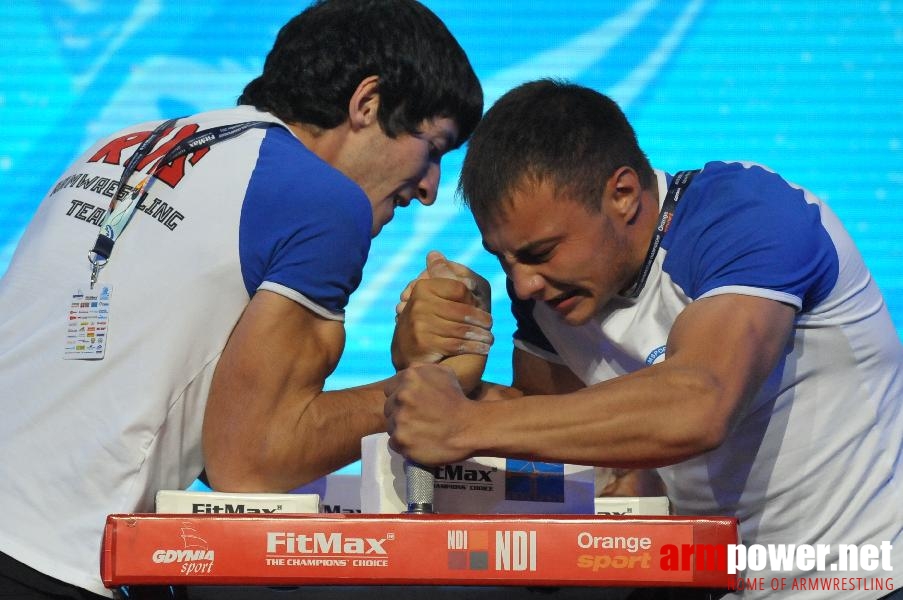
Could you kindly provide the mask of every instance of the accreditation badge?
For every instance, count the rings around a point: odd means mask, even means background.
[[[99,360],[104,358],[108,333],[111,287],[107,285],[100,285],[93,289],[86,291],[78,289],[71,295],[67,317],[67,326],[63,359]]]

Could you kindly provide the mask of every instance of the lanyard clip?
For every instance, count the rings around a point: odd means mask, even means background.
[[[92,290],[97,280],[100,271],[107,263],[113,249],[114,241],[112,229],[107,226],[109,233],[105,235],[104,233],[99,234],[94,246],[88,254],[88,260],[92,266],[90,282]]]
[[[88,253],[88,259],[91,265],[90,287],[93,291],[94,286],[97,281],[100,270],[106,265],[107,259],[100,256],[93,251]]]

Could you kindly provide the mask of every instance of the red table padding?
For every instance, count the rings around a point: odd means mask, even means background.
[[[732,588],[737,576],[727,574],[724,561],[711,558],[738,541],[737,519],[722,517],[659,517],[511,515],[246,515],[198,515],[124,514],[108,516],[103,543],[101,573],[106,586],[135,585],[506,585],[531,586],[663,586]]]

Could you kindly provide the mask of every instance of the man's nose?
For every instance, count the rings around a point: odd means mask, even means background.
[[[512,282],[516,296],[522,300],[528,300],[541,291],[544,285],[544,281],[541,275],[532,267],[528,265],[516,264],[509,271],[508,275]]]
[[[438,192],[438,187],[440,179],[441,170],[438,161],[430,164],[429,168],[424,176],[418,184],[417,193],[417,198],[420,203],[426,206],[430,206],[435,202]]]

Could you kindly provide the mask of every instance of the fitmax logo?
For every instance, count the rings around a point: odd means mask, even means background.
[[[222,504],[200,503],[192,503],[192,513],[201,514],[242,514],[246,513],[253,514],[268,514],[282,512],[282,505],[270,508],[263,507],[259,508],[250,508],[243,504],[232,504],[226,503]]]
[[[479,469],[466,469],[461,465],[446,465],[433,468],[436,480],[466,481],[469,482],[483,482],[492,483],[491,474],[495,469],[494,468],[485,470]]]
[[[361,509],[345,508],[341,505],[337,504],[332,505],[326,504],[322,504],[322,512],[327,513],[361,513]]]
[[[387,541],[394,540],[394,533],[388,533],[386,537],[381,539],[371,538],[347,537],[338,532],[330,533],[317,532],[312,535],[304,534],[295,534],[288,532],[267,532],[267,553],[293,553],[323,555],[334,554],[386,555],[387,551],[383,546]]]

